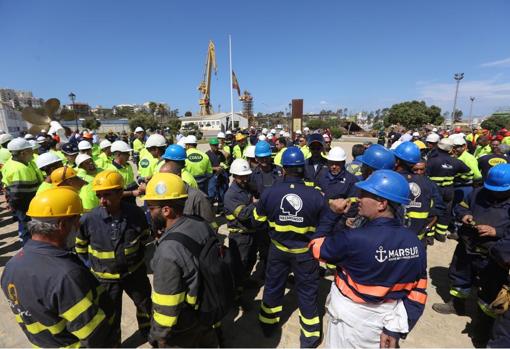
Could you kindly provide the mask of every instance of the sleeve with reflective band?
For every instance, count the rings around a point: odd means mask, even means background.
[[[183,169],[181,173],[181,177],[183,181],[191,187],[193,188],[198,189],[198,185],[194,177],[185,169]]]
[[[10,205],[15,209],[28,209],[28,204],[35,194],[41,182],[33,168],[12,159],[9,159],[5,164],[2,171],[2,181],[6,188]]]

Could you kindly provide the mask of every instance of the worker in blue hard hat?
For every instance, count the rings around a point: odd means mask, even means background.
[[[317,185],[320,178],[321,178],[322,174],[328,171],[327,160],[323,155],[324,147],[324,140],[321,134],[315,134],[308,135],[308,147],[310,151],[310,157],[305,160],[305,181]]]
[[[362,163],[361,170],[362,176],[365,180],[374,170],[389,169],[393,169],[395,165],[395,157],[391,151],[384,147],[378,144],[373,144],[365,150],[363,154],[356,159]]]
[[[259,321],[265,336],[271,336],[278,328],[283,309],[283,300],[285,292],[287,278],[290,272],[294,273],[295,281],[295,287],[298,298],[301,330],[300,343],[302,347],[315,347],[319,345],[322,337],[318,305],[319,269],[319,263],[314,259],[307,246],[314,234],[324,207],[324,199],[319,189],[304,184],[304,172],[305,158],[303,152],[298,147],[292,146],[285,150],[282,156],[282,163],[284,178],[265,190],[257,203],[253,213],[254,219],[269,230],[271,241],[269,249],[264,290],[259,317]]]
[[[431,307],[437,312],[444,314],[465,314],[466,299],[470,296],[473,286],[477,287],[477,300],[479,313],[474,324],[478,342],[485,343],[490,335],[490,328],[496,315],[495,309],[489,305],[495,299],[503,285],[507,285],[508,268],[501,266],[493,260],[489,252],[499,241],[510,237],[510,164],[502,164],[491,168],[485,181],[483,187],[475,188],[466,201],[462,202],[456,209],[457,217],[463,224],[459,229],[460,238],[455,250],[449,269],[450,291],[451,298],[445,304],[437,303]]]
[[[404,338],[415,325],[423,313],[427,296],[426,291],[427,284],[426,253],[424,248],[413,231],[403,226],[401,221],[396,216],[402,205],[409,205],[410,188],[403,176],[392,170],[377,170],[364,181],[355,184],[361,191],[359,199],[359,213],[369,221],[362,227],[315,238],[309,245],[315,258],[336,265],[336,275],[328,298],[327,313],[330,318],[325,347],[370,347],[393,348],[398,347],[399,338]],[[351,204],[348,199],[339,199],[342,205],[336,205],[339,214],[347,212]]]

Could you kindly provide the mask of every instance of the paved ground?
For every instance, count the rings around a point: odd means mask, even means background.
[[[474,347],[469,336],[471,317],[445,316],[437,314],[431,309],[431,305],[442,300],[448,292],[447,268],[454,249],[456,242],[448,241],[443,244],[436,243],[428,252],[429,278],[428,292],[429,296],[425,312],[415,328],[404,342],[400,343],[404,347]],[[299,347],[299,323],[295,293],[291,289],[287,289],[284,301],[284,313],[282,317],[283,326],[281,332],[269,339],[264,338],[257,324],[257,315],[261,297],[261,290],[253,290],[243,296],[243,301],[247,306],[246,310],[237,309],[231,312],[224,322],[224,330],[227,347]],[[0,347],[27,347],[31,346],[24,336],[7,304],[4,297],[0,294]],[[2,272],[5,264],[8,260],[19,248],[17,241],[17,225],[12,222],[4,208],[4,203],[0,200],[0,272]],[[125,296],[122,322],[123,346],[128,347],[140,346],[149,347],[147,343],[140,343],[136,331],[135,309],[130,299]],[[319,307],[323,307],[330,285],[330,280],[322,280],[320,287]],[[348,142],[340,144],[349,152],[353,143]],[[226,229],[222,225],[220,232],[225,233]]]

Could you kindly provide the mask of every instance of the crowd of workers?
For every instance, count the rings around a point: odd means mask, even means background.
[[[221,319],[207,307],[217,305],[214,282],[215,265],[204,265],[205,257],[216,241],[221,216],[227,221],[230,264],[236,299],[248,288],[264,286],[258,318],[263,336],[272,337],[280,325],[285,287],[292,284],[298,299],[301,347],[317,347],[325,336],[326,347],[397,347],[419,320],[427,303],[427,248],[448,238],[458,240],[449,270],[451,300],[431,307],[440,314],[465,314],[465,303],[473,287],[477,287],[480,338],[492,346],[510,346],[508,272],[510,264],[510,165],[508,161],[510,134],[504,129],[494,136],[485,130],[475,130],[467,135],[457,128],[452,131],[420,130],[380,134],[378,144],[354,144],[350,163],[342,146],[332,146],[330,133],[306,128],[290,133],[283,130],[255,129],[221,132],[208,140],[210,150],[199,151],[197,136],[177,134],[173,145],[161,133],[148,134],[138,126],[132,139],[108,133],[103,139],[88,131],[70,135],[67,144],[46,133],[15,138],[7,133],[0,134],[0,159],[3,188],[10,211],[17,222],[22,249],[7,263],[0,283],[18,324],[33,345],[42,347],[119,346],[121,342],[122,295],[125,291],[135,305],[139,334],[155,347],[216,347],[223,344]],[[319,279],[327,276],[334,277],[326,304],[318,303]],[[149,282],[145,250],[149,243],[156,246],[150,265],[154,281]],[[325,306],[329,322],[324,337],[321,315]]]

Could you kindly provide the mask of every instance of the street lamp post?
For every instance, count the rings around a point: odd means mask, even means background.
[[[75,110],[75,102],[76,96],[72,91],[68,96],[70,99],[72,103],[73,113],[75,117],[76,128],[76,132],[78,132],[78,118],[77,114]]]
[[[456,87],[454,101],[452,116],[452,128],[455,122],[455,118],[457,99],[460,81],[463,79],[464,75],[464,73],[456,73],[455,75],[454,73],[454,78],[456,81]]]
[[[469,116],[471,127],[472,123],[473,119],[472,120],[473,105],[475,98],[476,97],[471,96],[470,99],[471,103],[470,104],[470,111]]]

